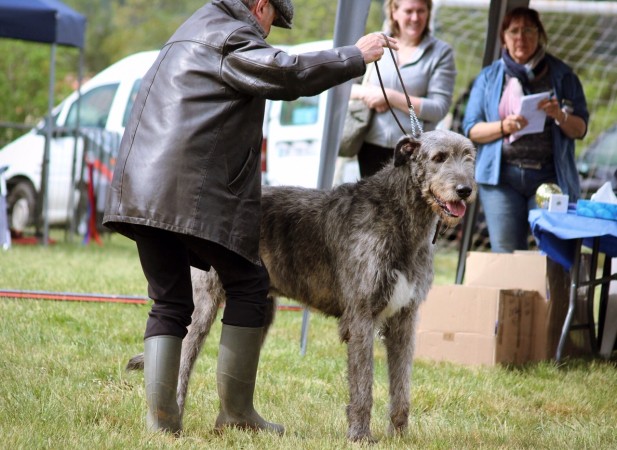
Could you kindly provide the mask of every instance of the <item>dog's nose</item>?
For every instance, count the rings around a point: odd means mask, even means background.
[[[472,188],[470,186],[466,185],[457,185],[456,190],[457,193],[461,199],[465,199],[469,197],[470,196],[472,192]]]

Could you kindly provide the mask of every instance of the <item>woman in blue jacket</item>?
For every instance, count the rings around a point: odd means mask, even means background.
[[[536,207],[535,192],[542,183],[557,183],[571,201],[576,201],[580,192],[579,179],[575,164],[574,139],[581,139],[586,134],[589,115],[583,89],[579,79],[568,65],[546,52],[547,36],[537,11],[522,7],[513,9],[504,18],[499,32],[503,46],[501,58],[482,70],[473,85],[463,121],[463,129],[466,135],[478,145],[476,164],[476,180],[479,185],[479,193],[486,217],[492,252],[509,252],[526,248],[529,229],[527,211]],[[523,95],[550,92],[550,96],[539,102],[537,107],[547,114],[542,132],[519,135],[529,124],[526,118],[518,113]]]

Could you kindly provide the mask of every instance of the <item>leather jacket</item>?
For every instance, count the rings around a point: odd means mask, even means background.
[[[214,0],[198,10],[179,28],[162,49],[156,61],[144,77],[121,143],[103,220],[105,226],[132,238],[131,224],[139,224],[194,236],[217,243],[260,265],[258,253],[261,212],[261,194],[260,149],[266,99],[287,100],[316,95],[326,89],[362,75],[366,68],[360,50],[354,46],[292,56],[267,44],[263,30],[247,8],[238,0]]]

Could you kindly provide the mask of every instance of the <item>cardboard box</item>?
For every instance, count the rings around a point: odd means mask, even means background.
[[[543,300],[536,291],[508,290],[486,287],[473,287],[458,285],[446,286],[433,286],[425,302],[420,306],[416,337],[415,357],[439,361],[447,361],[469,365],[522,364],[529,361],[533,356],[534,322],[535,304]]]
[[[570,275],[562,266],[536,251],[522,251],[508,254],[485,252],[468,252],[463,285],[473,287],[492,287],[504,289],[516,289],[537,291],[543,300],[535,304],[534,319],[534,340],[531,361],[540,361],[554,358],[569,305]],[[590,353],[589,337],[586,331],[581,329],[570,332],[562,355],[577,356]],[[579,319],[583,321],[581,308],[577,307],[577,313],[574,323]]]
[[[582,216],[612,220],[617,220],[617,204],[612,204],[580,199],[577,201],[576,214]]]

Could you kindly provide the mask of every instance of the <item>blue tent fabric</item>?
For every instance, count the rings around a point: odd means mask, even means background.
[[[0,37],[11,38],[30,41],[62,45],[83,48],[85,39],[86,18],[58,0],[0,0]]]

